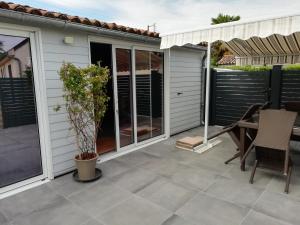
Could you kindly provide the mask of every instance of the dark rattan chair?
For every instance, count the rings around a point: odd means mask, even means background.
[[[229,126],[225,127],[221,133],[222,134],[226,132],[228,133],[236,145],[237,147],[237,153],[232,157],[226,161],[225,160],[225,164],[227,164],[233,160],[239,157],[240,157],[239,147],[240,143],[240,129],[237,122],[235,122]],[[255,104],[251,105],[241,118],[240,120],[250,120],[254,114],[258,112],[258,110],[268,108],[270,104],[271,103],[267,102],[263,105],[259,104]],[[247,131],[247,134],[245,138],[246,148],[248,148],[255,138],[256,132],[252,131]]]
[[[255,173],[257,166],[261,167],[281,171],[287,177],[286,181],[285,192],[288,193],[291,174],[292,172],[292,161],[289,154],[289,144],[293,128],[297,115],[298,113],[284,110],[275,110],[269,109],[260,111],[259,120],[259,125],[258,129],[257,134],[253,142],[249,147],[241,161],[243,163],[246,159],[252,149],[255,149],[256,154],[256,158],[251,175],[249,183],[253,183]]]

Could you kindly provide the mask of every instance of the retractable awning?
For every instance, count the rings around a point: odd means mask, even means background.
[[[294,15],[278,18],[274,18],[257,21],[245,22],[246,23],[237,22],[212,26],[208,28],[193,31],[174,34],[163,36],[161,44],[161,48],[168,48],[174,46],[181,46],[187,43],[196,44],[203,42],[213,42],[218,40],[223,42],[223,45],[231,51],[237,58],[238,65],[253,64],[257,65],[262,64],[271,64],[300,63],[300,15]]]
[[[161,49],[167,49],[176,46],[183,46],[189,44],[197,45],[204,42],[208,42],[207,53],[207,68],[206,91],[206,96],[204,140],[205,145],[207,142],[209,109],[210,77],[210,51],[211,43],[218,41],[222,41],[237,57],[251,57],[252,59],[256,57],[259,61],[264,60],[263,64],[290,63],[300,62],[300,13],[297,15],[292,15],[259,20],[254,21],[242,22],[239,21],[216,25],[213,25],[207,28],[171,34],[162,36],[161,45]]]
[[[250,40],[255,37],[264,38],[270,37],[271,43],[267,44],[267,47],[277,45],[273,39],[279,38],[279,42],[282,38],[282,36],[291,36],[285,40],[291,40],[291,46],[296,43],[294,37],[299,44],[300,20],[300,15],[295,15],[283,17],[267,19],[257,21],[243,22],[234,22],[216,25],[213,25],[208,28],[178,33],[162,36],[161,44],[161,48],[165,49],[169,48],[173,46],[182,46],[188,44],[192,44],[196,45],[202,42],[209,42],[211,43],[220,40],[220,41],[229,42],[235,39],[246,40]],[[279,49],[279,45],[275,47]],[[297,33],[295,36],[291,35]]]

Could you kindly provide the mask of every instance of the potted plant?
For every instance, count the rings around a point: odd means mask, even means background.
[[[78,173],[78,177],[80,181],[87,181],[95,179],[96,163],[98,156],[95,150],[98,135],[104,115],[107,109],[109,98],[107,95],[106,85],[109,78],[109,68],[95,65],[91,65],[84,68],[80,68],[70,63],[64,63],[60,70],[60,78],[63,83],[65,106],[71,126],[71,129],[75,132],[76,142],[79,152],[75,157],[75,160]],[[57,110],[61,109],[58,105]]]

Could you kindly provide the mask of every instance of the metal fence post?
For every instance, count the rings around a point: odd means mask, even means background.
[[[271,103],[271,108],[275,109],[279,109],[280,108],[281,100],[281,92],[282,74],[282,66],[280,65],[274,65],[272,70],[271,73],[271,95],[270,99]]]

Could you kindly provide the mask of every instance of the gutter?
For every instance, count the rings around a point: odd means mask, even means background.
[[[36,24],[37,27],[46,25],[60,29],[70,29],[79,30],[87,32],[94,33],[117,38],[133,40],[141,42],[144,42],[156,44],[160,44],[161,40],[160,38],[156,38],[152,37],[129,33],[120,31],[107,29],[99,27],[66,21],[54,18],[52,18],[36,15],[15,11],[3,9],[0,9],[0,18],[10,19],[19,22],[23,24],[25,23]]]

